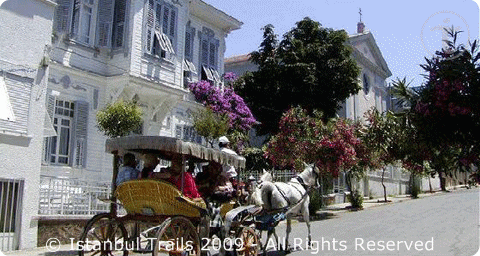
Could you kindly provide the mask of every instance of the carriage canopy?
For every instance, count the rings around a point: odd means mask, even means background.
[[[114,154],[123,154],[127,152],[150,153],[161,155],[167,157],[171,157],[174,155],[183,155],[201,161],[213,161],[222,164],[228,164],[241,169],[245,168],[245,158],[240,156],[226,153],[216,149],[206,147],[192,142],[187,142],[176,138],[161,136],[143,136],[133,135],[135,136],[130,136],[106,139],[106,152]]]

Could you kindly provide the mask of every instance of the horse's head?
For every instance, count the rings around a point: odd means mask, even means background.
[[[263,173],[260,177],[258,181],[258,184],[260,184],[264,182],[264,181],[268,181],[272,182],[273,181],[273,177],[272,174],[264,169],[263,168]]]
[[[316,187],[320,185],[319,182],[319,177],[320,177],[319,173],[319,169],[313,164],[305,164],[306,167],[303,172],[298,175],[299,176],[302,178],[305,184],[306,185],[310,187]]]

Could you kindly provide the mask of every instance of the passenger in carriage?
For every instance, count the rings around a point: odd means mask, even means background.
[[[204,167],[203,171],[197,174],[196,179],[198,185],[199,183],[199,189],[203,197],[211,199],[215,201],[226,201],[230,200],[233,196],[235,192],[234,188],[232,184],[227,176],[223,174],[222,169],[222,165],[211,160],[208,165]]]
[[[136,168],[137,164],[137,162],[134,154],[130,153],[126,153],[123,157],[123,165],[120,169],[117,175],[116,182],[117,187],[119,185],[123,182],[134,179],[138,179],[140,171]]]
[[[159,158],[156,155],[152,154],[145,154],[143,157],[144,162],[144,166],[142,170],[141,175],[139,178],[151,178],[153,174],[155,169],[160,162]]]
[[[199,202],[203,201],[195,183],[195,181],[190,171],[183,172],[183,183],[182,180],[182,158],[178,156],[174,156],[172,160],[170,167],[162,169],[162,171],[153,174],[153,178],[165,180],[175,185],[178,189],[182,191],[184,195],[194,201]],[[183,192],[182,189],[182,182],[183,184]]]

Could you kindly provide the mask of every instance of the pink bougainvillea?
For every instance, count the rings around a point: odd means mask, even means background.
[[[243,99],[235,93],[233,89],[229,87],[221,88],[212,84],[207,81],[200,81],[195,83],[191,83],[189,87],[196,99],[198,101],[214,111],[215,113],[224,114],[228,114],[230,121],[230,128],[245,131],[249,130],[256,121],[247,105],[245,103]],[[237,77],[233,74],[227,73],[225,77],[226,81],[232,82]]]

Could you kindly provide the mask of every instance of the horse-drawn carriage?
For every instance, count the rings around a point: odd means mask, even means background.
[[[106,151],[113,154],[113,168],[111,204],[110,212],[96,215],[87,222],[78,244],[79,255],[126,255],[130,252],[151,253],[155,255],[199,255],[207,252],[212,243],[212,233],[215,233],[222,249],[235,250],[240,255],[256,255],[258,250],[256,233],[239,225],[225,234],[220,230],[214,230],[209,223],[219,215],[221,219],[233,206],[232,202],[195,201],[183,195],[183,187],[179,188],[165,181],[154,179],[137,179],[124,182],[117,187],[115,183],[119,168],[120,156],[128,152],[136,154],[153,154],[159,158],[168,160],[174,157],[181,157],[183,171],[187,162],[194,163],[213,163],[217,165],[231,165],[238,169],[245,168],[245,161],[243,157],[225,153],[221,151],[196,144],[168,137],[156,136],[129,136],[106,140]],[[127,214],[119,214],[119,204]],[[233,235],[233,239],[228,242],[224,241]]]
[[[187,163],[207,163],[213,166],[230,165],[239,170],[245,167],[245,158],[174,138],[158,136],[129,136],[106,140],[106,151],[113,154],[113,167],[111,203],[110,212],[96,215],[88,221],[78,243],[79,255],[127,255],[131,252],[150,253],[154,256],[161,255],[196,255],[207,254],[211,247],[222,252],[231,251],[239,255],[258,255],[260,248],[260,230],[267,230],[271,235],[280,220],[287,219],[287,243],[290,227],[289,212],[302,212],[307,222],[308,236],[310,240],[310,227],[308,223],[308,189],[317,183],[318,174],[313,167],[309,167],[288,183],[274,183],[266,180],[264,187],[258,190],[262,195],[265,208],[252,205],[235,207],[231,201],[216,202],[207,196],[204,201],[193,200],[183,195],[183,182],[180,188],[165,181],[154,179],[136,179],[123,182],[117,188],[116,179],[119,169],[120,156],[128,152],[138,154],[152,154],[163,159],[181,158],[182,178]],[[125,214],[119,213],[119,208],[125,209]],[[213,220],[217,220],[217,225],[211,225]],[[211,180],[219,178],[212,175]]]

